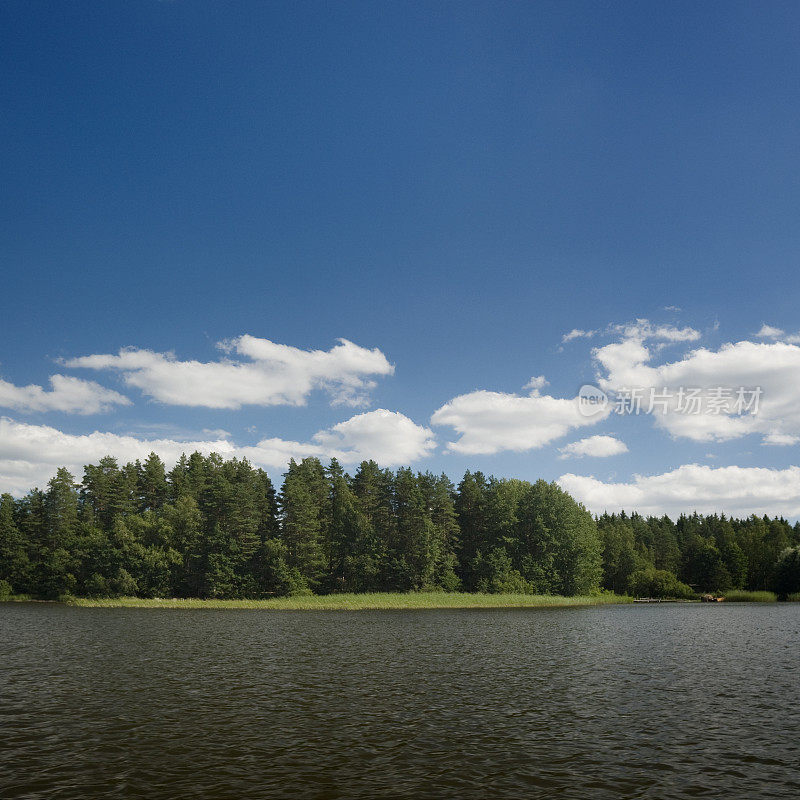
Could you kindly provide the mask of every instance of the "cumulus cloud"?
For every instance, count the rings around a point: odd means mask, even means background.
[[[436,411],[431,418],[431,424],[438,426],[451,426],[461,437],[448,445],[448,450],[464,454],[492,454],[506,450],[521,452],[542,447],[574,429],[594,424],[608,416],[609,410],[605,409],[588,418],[581,413],[577,398],[568,399],[542,395],[534,388],[529,396],[481,390],[455,397]]]
[[[338,423],[328,430],[316,433],[313,439],[325,448],[343,453],[340,459],[349,464],[372,458],[387,466],[407,464],[429,455],[436,447],[435,437],[430,429],[416,424],[403,414],[382,409],[356,415],[345,421]]]
[[[568,444],[560,449],[560,458],[579,457],[587,456],[592,457],[608,457],[628,452],[626,444],[613,436],[607,435],[593,435]]]
[[[353,464],[373,458],[383,466],[394,466],[411,463],[431,454],[436,446],[434,435],[430,429],[418,425],[403,414],[382,409],[378,409],[358,415],[315,434],[309,442],[288,441],[278,438],[263,439],[256,446],[240,448],[241,454],[255,463],[265,466],[282,467],[292,458],[299,459],[310,456],[326,459],[335,458],[346,464]]]
[[[131,401],[120,393],[106,388],[95,382],[57,374],[50,377],[51,391],[35,384],[20,386],[0,379],[0,406],[24,412],[42,412],[55,411],[88,415],[107,411],[116,405],[130,405]]]
[[[237,446],[227,438],[182,441],[168,438],[147,439],[98,431],[83,435],[69,434],[50,426],[25,424],[8,418],[0,418],[0,491],[20,495],[34,486],[44,486],[59,466],[65,466],[78,478],[82,477],[84,464],[95,463],[104,456],[112,455],[122,463],[145,458],[154,451],[170,466],[184,453],[198,451],[205,454],[216,452],[226,458],[246,458],[256,465],[268,468],[283,469],[291,458],[314,456],[324,459],[335,457],[345,464],[355,464],[365,459],[374,459],[383,465],[391,466],[414,462],[430,454],[436,446],[433,434],[429,429],[418,425],[401,413],[379,409],[360,414],[317,433],[307,442],[289,441],[277,438],[266,438],[251,446]]]
[[[635,475],[631,481],[626,483],[605,482],[592,477],[568,473],[558,478],[556,482],[594,513],[613,512],[623,510],[658,516],[666,513],[674,519],[681,513],[723,513],[736,516],[755,514],[783,515],[788,518],[800,517],[800,467],[792,466],[785,469],[773,469],[753,467],[713,467],[695,464],[688,464],[668,472],[650,476]]]
[[[800,435],[800,346],[786,342],[759,342],[743,341],[725,344],[716,350],[701,348],[692,350],[676,361],[653,364],[656,349],[648,341],[653,327],[628,326],[619,340],[595,349],[593,354],[598,366],[598,383],[604,391],[618,394],[636,393],[640,399],[647,400],[655,394],[666,398],[642,410],[652,410],[655,423],[675,437],[683,437],[698,441],[723,441],[751,434],[761,434],[769,444],[786,443],[785,436]],[[691,341],[688,329],[668,333],[672,341]],[[688,403],[689,391],[699,398],[701,413],[694,413]],[[715,402],[715,398],[725,398],[723,402]]]
[[[367,349],[344,339],[328,351],[304,350],[248,335],[244,335],[218,344],[227,355],[216,362],[181,361],[173,354],[135,348],[124,348],[117,354],[96,354],[70,359],[65,362],[67,367],[100,370],[114,370],[121,373],[126,384],[139,389],[146,395],[165,404],[227,409],[237,409],[245,405],[304,405],[313,390],[321,389],[329,394],[334,405],[361,406],[367,404],[369,392],[376,385],[371,376],[393,375],[394,368],[379,349]]]

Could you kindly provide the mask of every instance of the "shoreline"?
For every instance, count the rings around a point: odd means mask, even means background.
[[[633,598],[618,595],[578,596],[499,594],[420,592],[416,593],[392,593],[305,595],[264,599],[251,599],[145,598],[128,597],[110,598],[71,598],[52,601],[36,601],[26,597],[9,597],[9,602],[50,602],[87,608],[206,609],[239,609],[281,611],[313,611],[407,610],[442,609],[560,607],[573,607],[633,603]]]

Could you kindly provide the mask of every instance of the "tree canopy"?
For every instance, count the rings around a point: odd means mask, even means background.
[[[486,477],[480,472],[467,472],[456,488],[447,476],[401,468],[393,472],[366,460],[350,476],[335,459],[325,467],[316,457],[290,462],[279,492],[266,473],[245,461],[195,453],[182,457],[169,472],[157,455],[123,466],[110,456],[85,467],[81,482],[61,468],[43,491],[36,488],[19,500],[4,494],[0,500],[0,580],[5,590],[53,599],[62,595],[227,598],[253,598],[308,592],[318,593],[426,590],[582,594],[600,590],[678,596],[694,591],[775,588],[784,595],[797,590],[799,527],[779,518],[755,517],[737,521],[720,516],[682,515],[677,521],[622,513],[595,518],[555,483]]]

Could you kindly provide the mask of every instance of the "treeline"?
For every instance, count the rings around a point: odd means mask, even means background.
[[[169,473],[157,455],[121,467],[111,456],[86,467],[80,484],[66,469],[60,469],[44,491],[36,489],[18,501],[6,493],[0,502],[0,591],[53,599],[63,595],[228,598],[255,598],[309,592],[319,593],[427,590],[584,594],[603,588],[621,593],[671,596],[732,588],[771,589],[784,580],[791,593],[799,556],[800,528],[780,519],[683,516],[677,521],[621,514],[594,518],[555,483],[490,478],[468,471],[457,487],[444,475],[381,468],[373,461],[364,461],[350,477],[334,459],[326,468],[314,457],[290,463],[279,493],[266,473],[246,461],[196,453],[182,457]]]
[[[646,517],[622,514],[599,516],[597,523],[603,549],[603,587],[616,592],[627,592],[636,596],[667,597],[688,597],[697,592],[721,593],[729,590],[772,591],[783,597],[800,591],[800,523],[790,525],[785,519],[753,516],[741,520],[717,515],[681,515],[675,523],[668,517]]]

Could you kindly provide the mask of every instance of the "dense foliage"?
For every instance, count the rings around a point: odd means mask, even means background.
[[[646,517],[622,514],[600,516],[597,522],[603,545],[603,587],[619,592],[625,590],[637,595],[683,597],[688,591],[722,593],[732,589],[755,591],[773,590],[784,596],[800,590],[800,574],[794,567],[790,548],[800,543],[800,522],[792,526],[785,519],[754,516],[739,520],[716,515],[681,515],[675,523],[667,517]]]
[[[677,521],[620,514],[595,518],[555,484],[491,478],[468,472],[456,488],[447,477],[402,468],[393,472],[365,460],[350,477],[334,459],[326,468],[315,458],[291,461],[279,494],[266,473],[245,461],[195,454],[184,456],[170,472],[154,453],[146,461],[120,466],[111,456],[86,467],[80,484],[62,468],[43,491],[36,489],[20,500],[4,494],[0,502],[0,594],[25,593],[48,599],[63,595],[226,598],[254,598],[303,593],[448,590],[579,595],[603,589],[656,596],[683,596],[691,591],[770,588],[779,581],[782,596],[796,591],[799,530],[780,519],[683,516]]]

